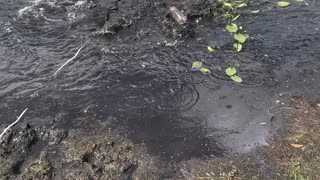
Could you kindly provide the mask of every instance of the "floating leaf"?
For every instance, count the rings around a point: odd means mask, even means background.
[[[234,23],[230,23],[232,24],[228,24],[226,27],[227,31],[230,32],[234,33],[238,31],[238,26]]]
[[[305,1],[303,0],[296,0],[296,2],[297,2],[301,3]]]
[[[290,145],[296,148],[300,148],[304,146],[300,144],[299,144],[292,144]]]
[[[236,82],[238,83],[242,83],[243,82],[242,78],[236,75],[232,75],[234,76],[231,76],[231,79]]]
[[[238,5],[237,8],[246,7],[248,5],[246,3],[242,3]]]
[[[213,48],[210,46],[207,47],[207,48],[209,52],[214,52],[215,51],[214,48]]]
[[[280,1],[276,4],[281,7],[285,7],[289,5],[290,5],[290,3],[285,1]]]
[[[232,76],[236,74],[237,72],[235,67],[230,67],[225,70],[225,71],[228,76]]]
[[[252,10],[251,13],[258,13],[262,10]]]
[[[194,61],[192,64],[192,68],[196,69],[200,69],[202,66],[202,62],[198,61]]]
[[[267,123],[266,122],[262,122],[258,124],[265,126],[263,125],[267,125]]]
[[[204,74],[210,74],[212,72],[207,68],[201,68],[200,71]]]
[[[235,39],[241,43],[247,42],[246,41],[249,36],[247,34],[243,34],[237,33],[239,34],[234,34],[234,39]]]
[[[242,49],[242,44],[238,43],[234,43],[233,47],[235,48],[236,52],[240,52]]]
[[[240,16],[240,14],[238,15],[231,20],[232,21],[236,21]]]

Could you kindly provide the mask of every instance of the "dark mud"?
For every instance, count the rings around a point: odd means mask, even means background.
[[[222,158],[208,158],[204,159],[194,158],[178,162],[165,162],[161,156],[154,156],[144,144],[136,144],[125,137],[126,131],[111,128],[111,124],[100,122],[86,124],[87,130],[79,129],[70,130],[67,136],[60,136],[66,133],[55,128],[38,133],[40,128],[33,126],[21,126],[12,131],[0,148],[0,159],[1,163],[0,174],[0,179],[192,179],[281,179],[319,179],[319,156],[320,146],[318,142],[319,130],[320,105],[319,101],[313,101],[303,98],[287,98],[281,99],[281,112],[283,125],[272,138],[268,139],[269,146],[260,146],[255,150],[245,154],[226,156]],[[292,144],[299,144],[303,147],[293,147]],[[38,151],[39,146],[36,144],[41,144],[42,150]],[[47,139],[42,134],[49,134]],[[52,143],[51,139],[59,139]],[[85,119],[82,123],[88,123]]]
[[[89,125],[87,130],[93,130],[90,132],[86,132],[76,129],[68,132],[68,136],[65,135],[65,131],[60,131],[55,128],[38,133],[40,128],[36,126],[21,127],[10,133],[10,136],[5,139],[5,143],[1,144],[0,161],[1,161],[0,176],[1,179],[126,179],[130,178],[137,179],[144,179],[148,177],[155,179],[159,176],[159,170],[155,171],[157,164],[155,158],[148,155],[143,145],[135,145],[131,142],[123,138],[104,124],[100,123],[93,129]],[[44,138],[43,134],[48,134],[48,138]],[[15,133],[22,134],[19,136]],[[20,142],[27,142],[26,144]]]
[[[124,159],[120,158],[119,163],[107,167],[109,157],[101,151],[113,152],[119,156],[119,149],[143,144],[142,151],[149,156],[158,160],[160,170],[149,170],[156,173],[147,177],[176,177],[191,179],[201,175],[192,176],[189,172],[184,175],[176,175],[177,169],[191,159],[201,164],[198,158],[212,158],[223,164],[225,157],[236,157],[240,153],[248,153],[260,145],[269,145],[267,139],[283,126],[280,114],[281,110],[276,102],[281,96],[302,95],[312,98],[319,98],[319,27],[319,2],[309,0],[309,6],[293,2],[288,8],[280,8],[266,1],[250,2],[248,9],[262,9],[260,13],[254,15],[244,9],[237,23],[244,26],[250,36],[250,40],[245,44],[244,51],[237,55],[228,51],[232,49],[233,37],[225,31],[225,21],[206,16],[214,2],[204,0],[192,1],[154,1],[142,0],[120,1],[59,1],[41,0],[33,2],[16,0],[1,2],[0,59],[0,121],[3,127],[14,121],[15,117],[25,108],[29,108],[22,121],[23,125],[12,132],[4,147],[8,147],[2,161],[6,168],[0,171],[3,177],[13,173],[19,178],[21,174],[32,179],[34,174],[41,179],[50,178],[60,173],[60,177],[66,177],[67,172],[57,172],[62,165],[49,159],[50,153],[39,153],[45,150],[48,142],[53,148],[58,148],[68,132],[76,130],[82,132],[77,135],[101,145],[102,149],[96,149],[89,146],[87,150],[108,160],[99,161],[97,156],[82,159],[70,177],[102,178],[107,174],[113,174],[115,178],[124,179],[134,177],[137,155],[130,150],[124,152]],[[194,25],[195,34],[189,36],[169,19],[164,17],[170,6],[175,6],[186,14],[190,24]],[[109,140],[102,139],[110,132],[105,130],[91,136],[89,130],[95,132],[94,126],[99,126],[99,122],[108,123],[107,127],[113,129],[116,137],[121,136],[126,145],[108,149],[105,145]],[[231,81],[225,74],[224,69],[231,65],[236,66],[245,83],[238,84]],[[211,75],[205,75],[191,69],[192,61],[201,60],[211,71]],[[68,59],[72,57],[83,44],[84,46],[78,57],[59,72],[57,76],[53,76],[54,72]],[[228,168],[220,172],[235,174],[242,169],[241,164],[229,163]],[[215,53],[208,53],[206,48],[209,44],[217,49]],[[26,138],[19,143],[10,139],[21,136]],[[193,20],[202,16],[202,22],[196,26]],[[19,155],[17,160],[9,159],[14,151]],[[163,162],[177,162],[167,169]],[[254,164],[262,160],[256,157],[248,161]],[[72,142],[88,144],[78,139],[68,139]],[[23,166],[30,163],[30,167],[27,171]],[[253,172],[258,178],[262,173]],[[146,162],[154,162],[147,157]],[[266,126],[259,125],[266,121]],[[111,138],[110,142],[119,140]],[[269,167],[261,171],[267,172]],[[238,162],[246,161],[240,158]],[[31,154],[33,160],[28,159]],[[31,147],[30,151],[24,150]]]

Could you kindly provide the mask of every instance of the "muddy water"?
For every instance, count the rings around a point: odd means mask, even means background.
[[[54,122],[58,126],[68,129],[81,126],[80,120],[93,121],[108,121],[116,128],[125,129],[126,136],[136,142],[146,144],[150,152],[167,158],[180,159],[209,156],[219,157],[232,153],[248,152],[258,145],[267,145],[266,139],[279,125],[280,119],[273,119],[268,110],[275,105],[275,100],[282,95],[304,95],[312,97],[319,97],[319,75],[320,67],[318,50],[320,45],[319,37],[320,19],[318,2],[309,1],[309,6],[296,3],[287,8],[280,8],[268,3],[261,2],[251,4],[256,9],[262,9],[261,13],[253,15],[245,11],[238,22],[245,27],[251,38],[245,45],[243,52],[237,55],[229,52],[233,42],[232,36],[224,30],[225,23],[220,20],[209,18],[197,26],[195,38],[184,38],[176,35],[163,17],[169,6],[174,5],[194,15],[202,11],[192,12],[191,6],[189,1],[168,2],[135,0],[127,1],[59,1],[41,0],[32,2],[14,0],[1,2],[0,36],[1,40],[0,75],[0,121],[2,125],[10,123],[25,107],[30,108],[23,121],[46,125]],[[239,74],[244,80],[243,84],[234,83],[224,74],[224,69],[231,65],[238,67]],[[191,69],[192,61],[200,60],[212,71],[212,75],[205,75]],[[83,44],[84,47],[76,59],[66,66],[56,76],[52,75],[64,62],[73,56]],[[216,53],[208,53],[205,48],[209,45],[217,47]],[[104,27],[108,27],[116,32],[100,35]],[[262,122],[268,122],[266,126],[259,125]]]

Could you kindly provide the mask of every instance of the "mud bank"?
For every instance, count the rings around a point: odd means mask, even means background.
[[[40,127],[26,125],[26,127],[19,127],[10,132],[1,146],[0,163],[1,161],[0,175],[0,179],[95,179],[155,179],[160,176],[157,164],[157,159],[148,155],[144,146],[134,144],[125,138],[114,132],[108,127],[97,128],[84,131],[75,129],[67,132],[62,130],[52,129],[39,132]]]
[[[198,158],[177,162],[164,160],[161,156],[155,156],[149,153],[143,144],[135,144],[126,137],[121,129],[112,129],[110,124],[101,123],[88,125],[88,129],[75,129],[68,132],[54,128],[43,131],[35,126],[23,125],[13,129],[2,143],[0,150],[0,160],[1,164],[0,173],[0,179],[120,179],[186,179],[190,180],[205,179],[307,179],[318,179],[320,175],[319,171],[320,159],[320,145],[318,141],[320,132],[320,125],[319,121],[320,113],[320,102],[310,101],[304,98],[290,98],[282,101],[279,111],[283,117],[282,128],[269,141],[270,146],[260,146],[256,150],[246,154],[227,156],[220,158]],[[295,147],[291,144],[298,144],[302,146]]]

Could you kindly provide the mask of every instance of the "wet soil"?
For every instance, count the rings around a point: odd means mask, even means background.
[[[68,132],[60,131],[55,128],[46,131],[50,138],[41,138],[41,134],[37,133],[40,129],[35,126],[22,126],[14,129],[1,145],[0,158],[1,163],[0,174],[1,179],[196,179],[302,179],[319,179],[320,146],[318,142],[320,125],[319,121],[320,113],[320,101],[311,101],[305,98],[297,97],[282,99],[280,106],[283,126],[277,133],[269,139],[269,146],[259,146],[256,150],[246,154],[227,156],[220,158],[194,158],[176,163],[164,161],[162,157],[150,154],[144,144],[136,144],[124,137],[125,131],[118,129],[112,129],[110,124],[104,122],[87,124],[87,129],[75,129]],[[297,148],[291,144],[303,145]],[[42,144],[40,150],[37,144]],[[49,139],[59,139],[54,141]]]

